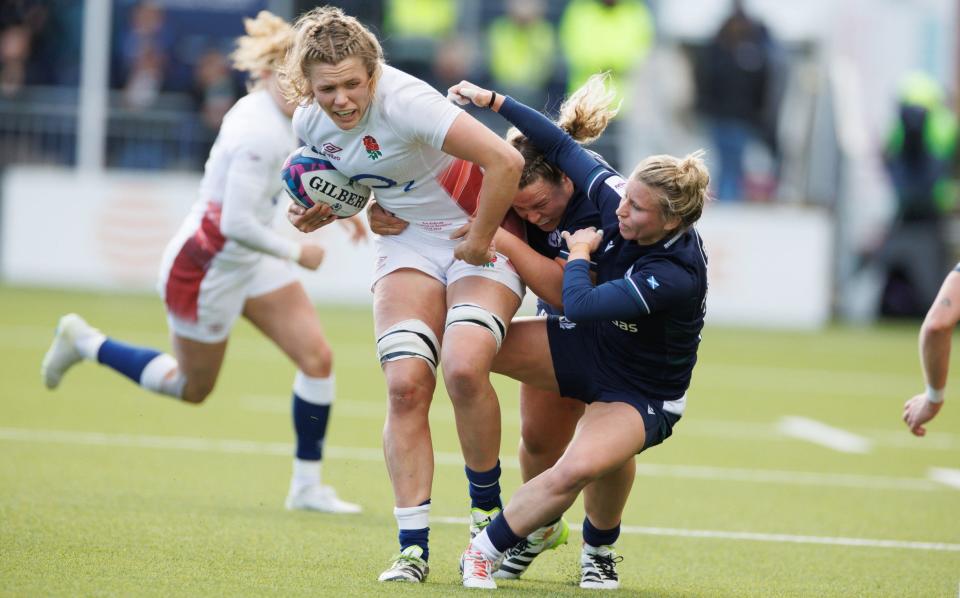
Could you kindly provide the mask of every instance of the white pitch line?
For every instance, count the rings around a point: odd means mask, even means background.
[[[929,479],[777,470],[758,470],[722,467],[637,463],[637,474],[644,477],[710,480],[726,483],[735,482],[746,482],[863,489],[881,489],[915,491],[941,491],[943,486]],[[0,440],[34,443],[53,443],[95,446],[113,446],[237,454],[252,454],[290,457],[293,453],[292,443],[168,436],[115,434],[19,428],[0,428]],[[379,462],[383,460],[382,450],[378,448],[324,446],[326,455],[339,459]],[[459,453],[447,452],[436,452],[434,458],[437,465],[463,467],[463,458]],[[517,458],[503,458],[501,464],[503,468],[518,469]]]
[[[624,525],[620,528],[622,534],[714,539],[779,543],[812,544],[875,548],[884,548],[952,552],[960,552],[960,544],[930,542],[890,540],[861,538],[813,536],[708,530],[697,530]],[[460,517],[438,517],[430,516],[430,523],[469,525],[469,519]],[[570,524],[571,529],[580,531],[581,526],[577,524]]]
[[[872,444],[870,440],[842,429],[836,428],[812,419],[796,416],[788,416],[781,419],[778,428],[783,434],[842,452],[865,454],[871,450]]]
[[[942,484],[955,488],[960,489],[960,470],[934,467],[928,470],[928,474],[931,479]]]

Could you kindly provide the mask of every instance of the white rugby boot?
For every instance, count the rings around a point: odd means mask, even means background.
[[[585,543],[581,555],[581,578],[580,587],[587,589],[599,589],[610,590],[619,588],[619,579],[616,569],[616,564],[622,561],[623,557],[618,555],[612,546],[593,547]]]
[[[494,574],[495,579],[517,579],[525,572],[535,558],[543,552],[548,550],[552,550],[567,543],[570,531],[569,526],[565,519],[561,518],[557,523],[549,526],[542,527],[532,533],[519,543],[505,552],[503,560]]]
[[[348,502],[339,498],[334,489],[330,486],[318,484],[311,484],[297,488],[292,487],[286,499],[285,505],[288,510],[303,510],[337,514],[352,514],[359,513],[363,510],[360,505]]]
[[[53,389],[57,388],[66,372],[74,365],[84,359],[76,345],[78,339],[87,335],[100,334],[98,330],[89,325],[83,318],[76,314],[70,313],[60,318],[53,340],[43,359],[41,367],[41,375],[43,382],[48,389]]]
[[[501,513],[501,508],[495,508],[488,511],[475,507],[471,507],[469,533],[471,542],[479,534],[491,523],[493,519]],[[463,558],[459,563],[459,572],[463,575]],[[493,564],[494,571],[499,567],[500,563],[499,560]]]
[[[396,556],[390,567],[379,576],[378,581],[383,582],[396,582],[419,583],[424,582],[429,572],[428,562],[422,558],[423,550],[420,546],[412,545],[403,550]]]
[[[495,567],[495,562],[488,559],[481,550],[474,548],[472,542],[460,557],[460,567],[463,585],[465,588],[484,589],[496,589],[497,586],[493,578],[493,571]]]

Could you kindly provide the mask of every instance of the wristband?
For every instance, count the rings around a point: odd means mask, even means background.
[[[490,101],[487,106],[488,109],[492,109],[497,96],[496,92],[492,90],[491,91],[491,97]]]
[[[926,399],[929,403],[934,404],[938,404],[943,403],[944,399],[944,389],[935,389],[928,384],[926,387]]]
[[[289,260],[295,263],[299,263],[300,258],[302,253],[302,246],[299,244],[295,244],[292,248],[288,256]]]

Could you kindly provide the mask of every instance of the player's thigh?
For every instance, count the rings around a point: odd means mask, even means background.
[[[330,350],[314,307],[301,284],[297,282],[293,282],[263,295],[248,298],[244,306],[243,315],[277,345],[292,359],[299,364],[310,360],[309,356],[317,353],[328,354]]]
[[[428,326],[438,338],[441,338],[446,309],[445,296],[445,285],[435,278],[417,270],[411,269],[399,269],[377,280],[373,288],[374,298],[374,319],[375,331],[378,337],[389,328],[402,321],[410,319],[419,320]]]
[[[616,402],[594,402],[587,406],[584,414],[579,421],[573,438],[563,455],[555,466],[556,470],[569,481],[595,479],[616,470],[642,450],[645,440],[645,422],[636,408],[626,403]]]
[[[574,433],[578,421],[585,411],[585,403],[579,400],[561,396],[558,392],[548,391],[526,384],[521,384],[520,395],[521,437],[529,449],[538,451],[562,449],[568,444]]]
[[[559,391],[551,355],[546,325],[546,317],[522,317],[513,319],[500,350],[495,357],[491,368],[493,372],[499,373],[546,391],[555,392]]]
[[[520,304],[520,297],[509,287],[493,279],[476,276],[466,276],[450,284],[447,289],[447,300],[448,310],[443,339],[443,362],[446,367],[457,362],[472,364],[487,371],[493,357],[504,338],[512,318]],[[470,322],[472,325],[457,325],[456,322]],[[457,307],[469,304],[469,308]]]
[[[435,369],[439,362],[440,346],[446,307],[445,300],[445,285],[435,278],[418,270],[405,268],[393,271],[379,279],[374,286],[374,321],[376,337],[383,340],[385,332],[391,332],[387,336],[394,339],[407,338],[404,342],[415,344],[398,351],[412,358],[391,359],[386,354],[390,352],[386,345],[378,342],[378,349],[391,400],[391,409],[422,409],[407,402],[422,403],[428,406],[436,383]],[[425,334],[419,330],[421,325],[432,331],[433,339],[425,339]],[[414,357],[421,354],[423,359]]]

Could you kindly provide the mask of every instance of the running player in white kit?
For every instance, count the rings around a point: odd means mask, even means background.
[[[360,506],[340,500],[332,488],[319,483],[322,448],[334,391],[332,354],[314,310],[293,268],[294,262],[313,271],[321,264],[325,252],[319,245],[291,241],[271,229],[281,185],[279,171],[286,156],[298,145],[290,121],[294,107],[280,93],[274,72],[293,41],[292,26],[265,10],[254,19],[245,20],[247,35],[238,39],[238,47],[233,56],[235,69],[249,72],[255,87],[227,113],[205,167],[197,203],[166,250],[162,262],[159,289],[166,305],[175,357],[150,348],[128,345],[109,338],[73,313],[61,318],[53,344],[42,362],[42,376],[47,387],[56,389],[68,368],[83,360],[97,361],[132,379],[146,389],[191,403],[201,403],[212,391],[219,373],[232,326],[241,314],[275,342],[298,367],[293,386],[293,418],[297,441],[294,469],[286,508],[341,513],[360,512]],[[356,219],[349,220],[355,241],[366,237],[366,229]]]
[[[471,498],[472,534],[485,524],[501,509],[499,486],[500,413],[497,397],[489,381],[489,368],[523,295],[522,283],[507,259],[495,252],[491,240],[509,208],[523,165],[522,157],[510,145],[423,82],[385,64],[379,42],[361,23],[333,7],[322,7],[305,14],[295,24],[296,40],[282,75],[290,98],[300,104],[294,116],[294,133],[332,161],[340,172],[373,188],[379,205],[412,224],[400,235],[378,238],[373,288],[377,349],[388,387],[388,410],[384,433],[384,453],[395,496],[395,514],[399,529],[400,553],[379,580],[421,582],[427,575],[429,512],[434,460],[428,418],[438,364],[442,363],[447,390],[453,402]],[[330,219],[329,207],[315,206],[292,221],[301,230],[310,231]],[[450,239],[474,215],[470,231],[460,240]]]

